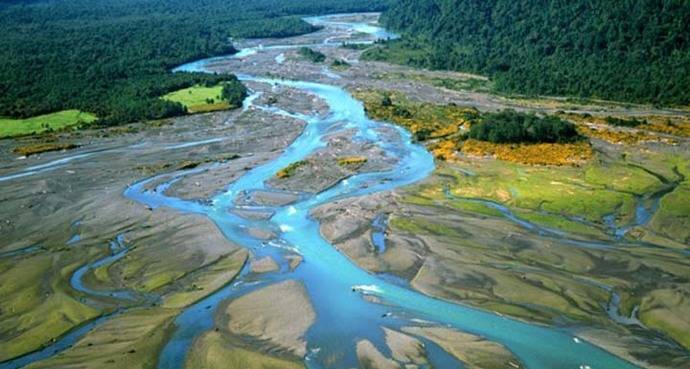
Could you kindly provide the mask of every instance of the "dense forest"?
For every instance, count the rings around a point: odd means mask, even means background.
[[[167,92],[200,83],[207,84],[225,78],[198,74],[171,74],[169,68],[194,59],[234,52],[230,38],[283,37],[314,31],[313,27],[301,20],[301,16],[338,12],[382,10],[387,0],[370,1],[348,0],[197,0],[45,0],[28,1],[14,0],[0,5],[0,116],[25,117],[67,109],[79,109],[97,114],[103,124],[114,124],[142,119],[153,119],[179,114],[184,110],[178,105],[157,98]]]
[[[391,61],[424,67],[466,71],[492,76],[499,91],[532,95],[562,95],[675,105],[690,104],[690,2],[683,0],[539,0],[523,1],[501,0],[399,0],[384,14],[382,21],[386,26],[403,34],[403,38],[371,51],[366,56],[374,59]]]
[[[553,116],[539,117],[533,114],[518,113],[512,110],[507,110],[496,113],[486,113],[478,124],[473,124],[468,134],[469,138],[496,143],[567,143],[577,141],[580,137],[574,124]]]

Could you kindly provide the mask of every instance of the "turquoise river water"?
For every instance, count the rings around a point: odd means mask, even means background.
[[[220,302],[282,280],[293,279],[303,283],[317,315],[316,320],[306,334],[308,353],[304,359],[307,368],[350,368],[359,366],[355,351],[356,341],[368,339],[384,354],[390,355],[390,350],[386,347],[382,327],[397,329],[407,326],[446,326],[481,336],[505,345],[528,369],[632,369],[636,366],[575,336],[569,329],[529,324],[493,313],[430,297],[415,291],[395,279],[369,273],[355,264],[321,236],[318,223],[309,215],[316,207],[342,199],[387,191],[415,183],[429,176],[434,169],[434,160],[424,147],[412,142],[410,134],[402,128],[366,118],[362,104],[340,87],[310,82],[269,79],[244,75],[242,80],[283,86],[303,91],[327,102],[330,111],[326,117],[293,114],[275,109],[275,113],[291,115],[306,122],[303,132],[279,157],[247,172],[207,205],[167,196],[165,191],[170,184],[191,173],[183,171],[166,175],[166,182],[153,191],[144,187],[160,177],[149,178],[133,185],[125,191],[125,196],[151,208],[166,207],[207,216],[214,221],[228,239],[252,251],[257,257],[270,256],[282,261],[280,270],[257,279],[244,270],[234,282],[185,310],[175,321],[175,332],[159,356],[159,369],[182,368],[188,351],[195,337],[213,328],[214,315]],[[345,130],[356,130],[355,139],[373,143],[398,160],[391,170],[357,174],[318,194],[304,195],[295,203],[288,206],[269,208],[275,214],[267,221],[248,220],[233,214],[232,210],[241,207],[234,202],[238,196],[258,190],[267,190],[265,183],[284,167],[305,158],[326,145],[323,136]],[[429,341],[419,337],[425,344],[431,368],[464,368],[460,362]],[[391,36],[379,27],[338,21],[337,26],[371,34]],[[249,236],[248,228],[268,229],[279,236],[269,241],[256,239]],[[51,356],[50,351],[31,360],[3,363],[0,368],[14,368]],[[300,254],[304,261],[294,270],[290,270],[283,255]],[[175,69],[182,72],[204,70],[204,60]],[[88,293],[93,292],[81,285],[80,276],[74,276],[72,284]],[[310,21],[328,25],[330,17],[317,17]],[[114,251],[114,259],[126,251],[122,248]],[[370,302],[364,295],[375,296],[379,303]],[[82,336],[73,334],[73,341]],[[60,342],[65,348],[70,342]]]

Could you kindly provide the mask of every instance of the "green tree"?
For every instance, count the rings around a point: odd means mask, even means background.
[[[221,94],[221,98],[229,103],[230,106],[234,108],[242,106],[244,100],[248,95],[246,87],[240,82],[235,80],[228,82],[224,83]]]
[[[382,20],[386,26],[402,33],[403,37],[367,51],[364,58],[389,61],[427,68],[458,70],[484,74],[492,77],[496,90],[524,94],[566,95],[660,104],[690,105],[690,2],[674,0],[580,0],[562,1],[462,0],[399,0],[383,15]]]

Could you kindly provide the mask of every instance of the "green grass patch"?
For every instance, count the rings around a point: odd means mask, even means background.
[[[14,281],[0,285],[0,312],[0,362],[37,349],[62,335],[76,326],[97,316],[99,312],[73,298],[67,277],[75,271],[83,261],[69,259],[73,255],[44,253],[35,256],[12,260],[3,260],[0,264],[0,278],[4,281]]]
[[[690,243],[690,185],[684,183],[677,188],[672,192],[663,197],[660,202],[660,206],[657,212],[653,217],[649,225],[654,230],[668,236],[676,241],[687,244]]]
[[[604,232],[598,227],[575,221],[557,215],[547,214],[526,210],[515,209],[514,213],[522,219],[533,223],[553,229],[561,230],[566,232],[597,237],[605,237]]]
[[[688,329],[690,325],[690,319],[688,319],[687,311],[690,306],[687,297],[681,289],[660,289],[652,291],[642,298],[639,315],[641,320],[646,326],[662,331],[670,336],[686,348],[690,348],[690,332]]]
[[[14,137],[49,132],[91,123],[98,119],[95,115],[77,110],[66,110],[25,119],[0,118],[0,138]]]
[[[633,193],[639,195],[650,193],[660,190],[664,185],[659,179],[641,169],[620,164],[622,165],[593,165],[587,168],[585,175],[585,179],[588,183],[617,191]]]
[[[499,217],[503,217],[502,213],[498,210],[487,205],[479,202],[460,199],[455,200],[448,200],[448,206],[454,209],[471,213],[479,214],[488,216]]]
[[[393,228],[396,229],[418,235],[422,234],[431,235],[441,235],[450,237],[461,238],[465,237],[465,234],[454,228],[440,223],[435,223],[424,221],[426,220],[400,217],[395,217],[391,218],[390,223]]]
[[[601,222],[604,216],[616,213],[622,223],[634,217],[635,197],[631,194],[614,191],[595,184],[587,183],[582,168],[546,167],[533,167],[505,162],[493,161],[483,163],[481,167],[472,168],[477,172],[477,176],[457,176],[451,171],[444,171],[445,174],[453,175],[455,182],[451,187],[451,192],[455,195],[462,197],[486,199],[502,203],[514,209],[542,210],[555,215],[578,216],[592,222]]]
[[[169,101],[179,103],[186,107],[189,113],[196,113],[223,110],[227,109],[230,107],[228,103],[222,100],[221,96],[223,87],[222,85],[217,85],[209,87],[198,85],[172,92],[163,96],[163,99]]]
[[[496,209],[489,206],[483,203],[459,198],[448,198],[441,187],[430,185],[423,185],[418,188],[418,190],[407,193],[404,199],[405,203],[423,206],[438,206],[447,207],[456,210],[488,216],[501,217],[502,213]]]
[[[231,346],[221,333],[217,332],[208,332],[196,340],[186,360],[184,368],[233,369],[299,369],[304,368],[304,365],[296,360],[291,360]]]

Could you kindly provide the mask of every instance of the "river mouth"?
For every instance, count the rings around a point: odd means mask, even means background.
[[[318,223],[311,214],[319,207],[337,201],[383,193],[424,180],[435,169],[434,160],[425,148],[412,142],[409,133],[398,127],[368,119],[361,104],[344,89],[335,85],[344,83],[318,67],[316,81],[260,77],[265,74],[239,74],[243,81],[265,91],[281,87],[299,91],[323,103],[327,107],[318,113],[307,109],[291,111],[262,104],[259,90],[245,101],[244,110],[261,109],[270,113],[303,121],[303,132],[278,156],[223,184],[223,191],[205,202],[188,200],[171,192],[171,186],[187,177],[212,169],[213,165],[205,165],[133,182],[123,194],[141,207],[154,212],[166,208],[185,213],[197,214],[212,220],[229,240],[250,251],[255,259],[271,258],[278,265],[257,276],[247,263],[234,281],[181,312],[174,321],[174,329],[158,357],[158,368],[183,368],[195,343],[201,336],[217,328],[216,320],[228,302],[287,281],[297,281],[303,285],[315,315],[314,321],[305,332],[306,352],[301,356],[307,368],[348,368],[360,366],[362,353],[373,348],[387,357],[394,356],[387,340],[388,330],[403,332],[424,345],[424,360],[391,359],[394,365],[415,365],[419,367],[450,368],[464,367],[462,360],[450,354],[450,349],[434,341],[425,329],[447,329],[451,332],[462,332],[494,342],[506,348],[510,358],[503,363],[518,368],[632,368],[636,366],[578,338],[571,330],[525,323],[496,314],[428,297],[394,280],[367,272],[338,251],[322,237]],[[312,156],[326,145],[332,136],[347,133],[353,142],[375,146],[394,160],[376,170],[358,171],[318,192],[291,194],[294,198],[277,199],[268,195],[274,203],[239,203],[242,195],[275,191],[267,183],[283,168]],[[218,65],[249,64],[253,58],[265,54],[279,65],[286,61],[276,56],[303,44],[281,45],[277,42],[271,46],[257,47],[234,56],[196,62],[180,67],[175,71],[209,71]],[[381,30],[367,23],[347,21],[330,16],[310,19],[340,30],[346,29],[346,38],[362,33],[369,35],[361,42],[371,42],[370,36],[381,37]],[[223,137],[168,145],[173,150],[219,143]],[[73,287],[88,294],[93,292],[81,286],[78,278]],[[115,258],[124,257],[126,250],[114,253]],[[94,327],[109,318],[94,320]],[[302,260],[295,265],[291,261],[298,257]],[[20,367],[1,364],[0,368]],[[371,347],[359,344],[368,341]]]

